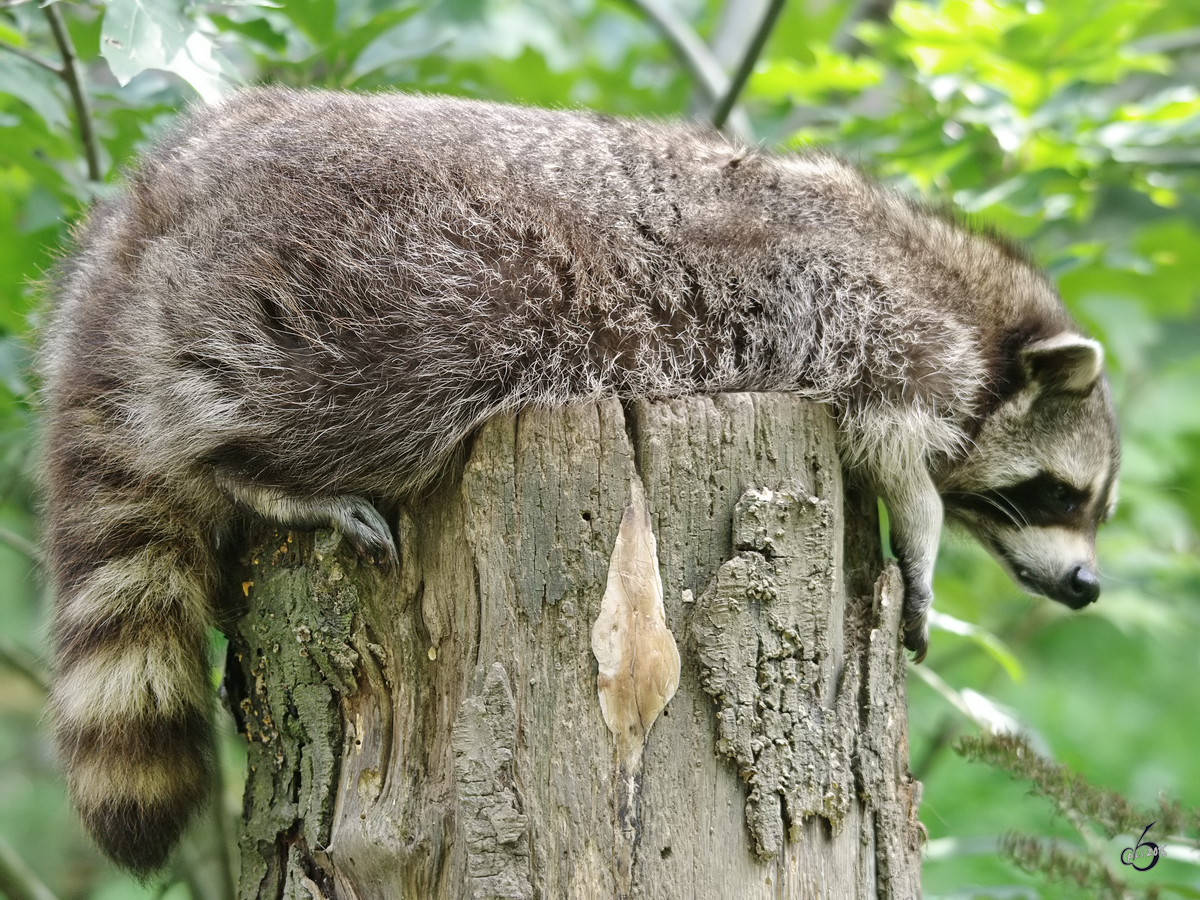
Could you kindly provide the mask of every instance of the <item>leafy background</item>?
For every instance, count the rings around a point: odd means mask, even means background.
[[[952,749],[959,735],[1022,731],[1039,753],[1146,808],[1165,795],[1191,809],[1200,807],[1200,556],[1200,285],[1200,5],[1166,0],[793,0],[785,6],[729,121],[744,138],[779,147],[829,145],[905,190],[957,204],[973,219],[1021,237],[1053,273],[1071,310],[1105,343],[1123,430],[1122,505],[1099,539],[1105,596],[1082,614],[1021,594],[980,550],[951,536],[944,542],[936,585],[938,618],[928,661],[910,672],[911,765],[926,786],[920,816],[929,833],[924,869],[925,895],[940,898],[1200,897],[1200,847],[1194,826],[1170,841],[1162,864],[1142,875],[1118,862],[1136,832],[1111,837],[1070,802],[1056,806],[1000,770],[967,761]],[[204,3],[185,0],[122,0],[50,3],[0,1],[0,624],[0,882],[13,897],[218,898],[232,896],[221,821],[237,813],[240,754],[234,738],[226,742],[226,813],[189,840],[172,872],[159,883],[139,885],[106,866],[81,835],[53,764],[43,720],[47,603],[36,572],[35,431],[28,335],[37,322],[38,283],[88,202],[112,189],[119,169],[187,104],[212,101],[238,84],[264,81],[365,90],[395,87],[551,106],[586,106],[619,114],[707,117],[762,12],[764,0],[443,0],[433,3],[375,0]],[[1017,828],[1084,865],[1083,887],[1049,863],[1020,865],[1001,851],[1001,836]],[[79,58],[62,68],[65,45]]]

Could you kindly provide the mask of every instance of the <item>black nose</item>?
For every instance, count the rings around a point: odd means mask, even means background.
[[[1068,605],[1074,609],[1079,609],[1097,600],[1100,593],[1100,587],[1097,575],[1093,570],[1086,566],[1075,566],[1064,579],[1061,586],[1061,599]]]

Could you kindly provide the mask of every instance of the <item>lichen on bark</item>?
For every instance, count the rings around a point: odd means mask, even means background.
[[[847,734],[853,734],[854,698],[858,690],[856,666],[841,671],[829,642],[835,565],[841,538],[840,521],[828,502],[798,487],[789,490],[749,489],[735,506],[733,525],[735,556],[721,565],[712,584],[697,601],[692,623],[704,689],[717,703],[717,750],[732,759],[749,788],[745,812],[759,858],[769,859],[780,853],[791,824],[817,814],[829,822],[835,834],[840,831],[853,790]]]

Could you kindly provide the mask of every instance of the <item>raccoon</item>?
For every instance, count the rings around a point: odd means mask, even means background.
[[[1016,248],[885,190],[851,166],[825,153],[774,155],[734,144],[708,129],[432,97],[252,89],[185,118],[89,216],[57,274],[41,345],[45,422],[45,543],[56,594],[53,717],[73,799],[96,842],[118,863],[143,874],[161,865],[206,791],[212,763],[206,641],[219,573],[218,536],[245,512],[294,528],[334,525],[364,554],[390,564],[397,550],[374,502],[411,493],[433,476],[452,449],[486,419],[534,404],[731,391],[794,391],[831,409],[846,470],[884,499],[905,584],[905,646],[923,657],[934,560],[944,516],[969,528],[1023,588],[1080,608],[1099,596],[1093,534],[1116,500],[1117,432],[1100,347],[1072,322],[1048,279]]]

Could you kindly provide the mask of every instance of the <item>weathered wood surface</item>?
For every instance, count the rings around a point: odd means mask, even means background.
[[[901,594],[895,572],[881,563],[873,498],[844,497],[831,424],[823,409],[782,394],[734,394],[623,405],[613,400],[561,410],[532,410],[487,424],[435,488],[397,510],[401,568],[392,578],[361,562],[332,533],[268,535],[248,560],[237,591],[245,610],[230,641],[229,699],[251,743],[241,891],[246,898],[743,898],[919,898],[916,811],[919,786],[908,778],[903,656],[897,638]],[[638,778],[620,782],[614,740],[601,715],[591,641],[617,533],[636,480],[644,486],[661,568],[666,617],[683,661],[678,691],[647,736]]]

